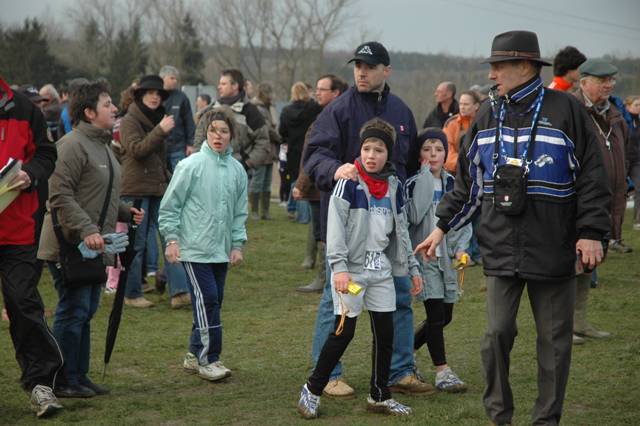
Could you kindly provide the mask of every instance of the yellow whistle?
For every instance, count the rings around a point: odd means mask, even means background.
[[[454,260],[453,265],[454,269],[458,269],[459,270],[464,268],[468,265],[470,258],[468,254],[464,253],[459,260]]]
[[[362,286],[352,281],[349,281],[348,283],[348,287],[347,289],[349,294],[354,295],[358,295],[362,290]]]

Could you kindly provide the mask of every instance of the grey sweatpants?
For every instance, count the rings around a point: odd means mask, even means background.
[[[522,293],[526,284],[537,332],[538,390],[538,396],[533,407],[532,422],[536,425],[557,425],[560,420],[565,392],[570,368],[575,297],[575,279],[560,281],[528,281],[514,277],[486,277],[487,291],[487,330],[481,345],[481,353],[486,382],[483,401],[487,415],[496,424],[511,423],[514,410],[513,396],[509,383],[510,354],[517,332],[516,318]]]

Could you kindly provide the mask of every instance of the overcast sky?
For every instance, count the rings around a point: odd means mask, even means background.
[[[363,33],[382,42],[391,50],[409,52],[432,53],[445,53],[464,56],[485,56],[489,53],[492,39],[495,34],[514,29],[537,31],[543,56],[552,57],[557,50],[569,44],[576,46],[588,56],[608,55],[640,57],[640,0],[581,0],[577,1],[557,0],[357,0],[353,11],[358,17],[333,44],[334,48],[351,50],[358,44]],[[1,21],[5,23],[21,22],[27,17],[37,17],[41,18],[52,11],[60,17],[75,0],[0,0]]]

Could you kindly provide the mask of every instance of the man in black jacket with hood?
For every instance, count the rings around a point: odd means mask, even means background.
[[[592,270],[603,258],[602,240],[609,230],[608,206],[611,198],[595,134],[589,130],[587,112],[571,95],[544,88],[540,76],[541,66],[550,64],[541,60],[536,33],[524,31],[511,31],[494,37],[491,56],[486,61],[492,66],[488,77],[495,82],[493,101],[484,103],[468,133],[459,157],[454,190],[445,195],[436,212],[439,219],[436,230],[415,249],[433,258],[437,246],[448,229],[457,229],[469,221],[477,209],[481,207],[478,234],[487,286],[487,330],[481,345],[482,361],[487,384],[483,398],[486,413],[495,424],[511,424],[514,409],[513,398],[508,379],[510,354],[517,333],[516,318],[521,296],[526,284],[537,331],[538,395],[532,413],[533,424],[559,424],[571,360],[576,264]]]

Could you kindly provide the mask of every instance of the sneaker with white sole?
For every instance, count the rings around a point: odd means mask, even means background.
[[[43,385],[36,385],[33,389],[31,395],[31,405],[36,413],[37,417],[47,417],[52,415],[64,407],[58,402],[58,401],[51,388]]]
[[[451,393],[461,393],[466,391],[467,387],[465,383],[459,379],[459,377],[452,371],[450,367],[448,367],[441,371],[436,374],[435,385],[438,390]]]
[[[297,410],[304,418],[309,419],[313,419],[318,417],[319,413],[320,400],[320,396],[314,395],[308,388],[306,383],[302,388],[297,408]]]
[[[412,414],[412,409],[409,407],[398,402],[392,398],[382,401],[376,401],[369,395],[367,398],[367,411],[384,414],[398,416],[407,416]]]
[[[217,366],[216,363],[211,363],[204,366],[198,366],[198,376],[206,380],[213,381],[218,381],[223,379],[227,377],[227,374],[225,370]]]
[[[221,369],[225,372],[226,376],[227,377],[231,376],[232,372],[230,369],[223,365],[223,363],[219,360],[214,363],[217,367]]]
[[[185,356],[184,360],[183,361],[183,369],[187,372],[191,374],[194,374],[199,372],[199,363],[197,357],[192,353],[188,352]]]

